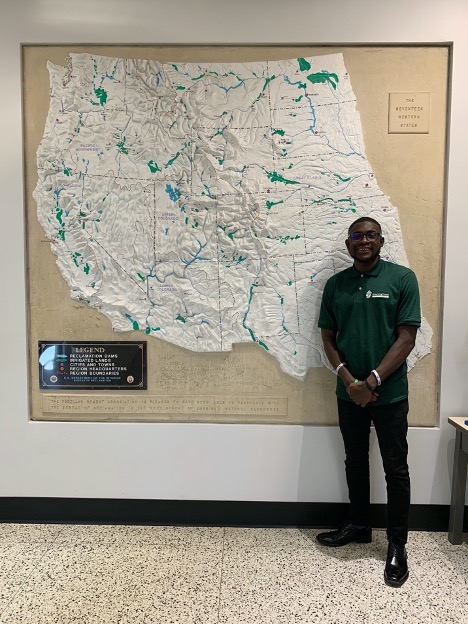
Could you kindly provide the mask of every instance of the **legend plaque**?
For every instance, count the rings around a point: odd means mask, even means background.
[[[131,342],[119,341],[111,342],[95,341],[91,342],[79,341],[38,341],[39,378],[39,389],[68,390],[72,389],[95,390],[147,390],[147,361],[146,342]]]

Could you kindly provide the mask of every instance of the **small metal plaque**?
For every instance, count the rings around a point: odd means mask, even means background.
[[[147,363],[146,342],[131,342],[117,341],[113,342],[95,341],[91,342],[79,341],[38,341],[39,371],[39,389],[67,390],[72,389],[94,390],[98,389],[133,390],[147,390]]]

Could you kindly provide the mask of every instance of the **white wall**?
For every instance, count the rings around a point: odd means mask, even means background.
[[[466,187],[468,168],[468,93],[466,67],[468,63],[468,2],[462,0],[395,0],[391,2],[331,0],[111,0],[68,2],[61,0],[0,0],[0,213],[1,217],[0,244],[1,289],[0,304],[0,496],[41,496],[300,501],[346,501],[340,435],[335,427],[264,426],[188,424],[61,424],[28,422],[27,395],[20,66],[20,43],[319,43],[454,42],[453,90],[445,272],[444,320],[440,429],[410,431],[410,459],[413,481],[413,503],[445,504],[449,501],[454,432],[446,423],[448,417],[468,413],[468,295],[466,272],[466,240],[468,232],[468,205]],[[373,484],[373,502],[385,502],[384,482],[379,468]],[[378,466],[375,441],[372,461]]]

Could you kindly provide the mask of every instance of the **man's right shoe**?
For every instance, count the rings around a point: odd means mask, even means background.
[[[406,549],[404,545],[399,545],[389,542],[388,547],[386,564],[384,574],[385,583],[393,587],[401,587],[406,581],[409,575]]]
[[[339,547],[352,542],[363,543],[370,543],[372,540],[372,531],[371,527],[363,528],[356,528],[353,524],[349,523],[341,527],[340,529],[328,532],[321,533],[316,536],[316,540],[322,545],[330,547]]]

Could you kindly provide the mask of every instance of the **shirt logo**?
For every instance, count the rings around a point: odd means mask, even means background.
[[[374,293],[370,290],[369,289],[366,293],[366,297],[367,299],[374,298],[380,298],[387,299],[389,298],[389,294],[387,293]]]

